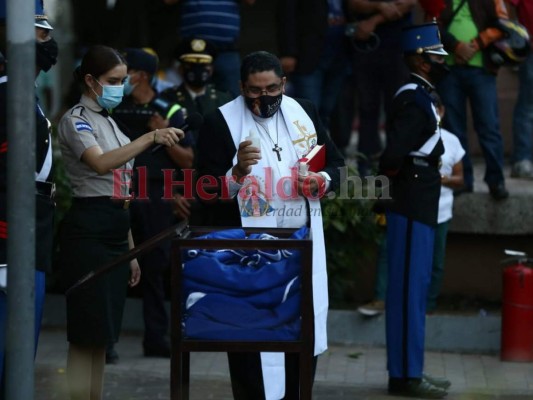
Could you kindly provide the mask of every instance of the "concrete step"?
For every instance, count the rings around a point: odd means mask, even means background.
[[[533,180],[510,178],[510,167],[505,168],[506,185],[510,195],[506,200],[495,201],[489,194],[488,186],[483,181],[485,167],[482,160],[476,160],[474,167],[474,192],[466,193],[456,197],[454,203],[453,218],[450,225],[450,232],[459,233],[501,235],[533,235],[533,209],[532,205],[533,197]]]
[[[435,351],[488,354],[494,354],[499,351],[500,341],[500,318],[499,314],[470,314],[435,314],[427,317],[426,332],[426,349]],[[385,320],[384,315],[371,318],[360,315],[357,311],[337,310],[330,310],[328,320],[328,343],[337,345],[385,347]],[[50,328],[64,328],[66,324],[65,301],[65,295],[47,294],[44,310],[43,327]],[[143,332],[142,307],[142,300],[137,298],[127,298],[122,327],[123,331],[138,332]]]
[[[426,338],[425,349],[433,351],[488,354],[498,353],[500,348],[501,318],[499,314],[488,314],[482,312],[467,314],[438,314],[428,315],[426,319]],[[385,314],[373,317],[364,317],[356,311],[336,310],[330,310],[328,317],[328,341],[335,344],[365,346],[372,346],[385,347]]]

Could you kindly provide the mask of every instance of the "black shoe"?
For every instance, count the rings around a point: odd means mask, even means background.
[[[502,200],[508,197],[510,193],[506,190],[505,186],[506,185],[502,182],[499,183],[494,185],[489,185],[489,191],[491,196],[496,200]]]
[[[421,378],[434,386],[446,390],[451,386],[451,382],[447,379],[442,377],[435,377],[427,374],[423,374]]]
[[[108,364],[118,364],[119,360],[119,356],[113,346],[109,346],[106,348],[105,363]]]
[[[170,349],[169,347],[153,348],[144,346],[144,356],[147,357],[168,358],[170,358],[171,354]]]
[[[432,399],[440,399],[446,396],[447,394],[446,390],[435,386],[423,379],[407,379],[389,378],[388,393],[392,395],[417,398]]]

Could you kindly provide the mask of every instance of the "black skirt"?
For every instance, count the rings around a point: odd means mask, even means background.
[[[96,202],[75,201],[64,220],[60,239],[60,256],[65,286],[69,287],[88,273],[128,251],[127,233],[130,227],[129,212],[120,205],[109,200]],[[117,341],[120,332],[130,270],[127,262],[102,275],[82,288],[67,297],[67,340],[74,344],[86,346],[103,346]]]

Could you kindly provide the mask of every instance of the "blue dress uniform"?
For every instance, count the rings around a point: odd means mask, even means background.
[[[35,194],[36,198],[35,233],[36,238],[35,245],[35,280],[34,284],[35,296],[35,352],[37,348],[43,310],[45,291],[45,273],[50,270],[52,254],[53,224],[55,204],[53,200],[54,188],[52,180],[53,175],[52,160],[52,147],[49,122],[46,118],[36,97],[35,110],[28,115],[36,118],[36,126],[35,139],[36,149]],[[0,265],[5,268],[7,261],[7,237],[8,233],[7,218],[7,153],[8,149],[7,136],[7,87],[8,77],[0,73]],[[47,42],[36,42],[36,60],[38,69],[47,71],[57,62],[57,44],[51,37]],[[4,374],[4,353],[7,316],[6,291],[0,290],[0,398],[3,398]],[[42,0],[35,0],[35,27],[50,30],[54,29],[49,23],[45,14]],[[6,8],[6,1],[0,1],[0,25],[5,24]]]
[[[138,190],[135,186],[138,181],[138,167],[146,167],[147,175],[146,185],[148,200],[133,200],[131,207],[131,228],[135,244],[138,245],[171,226],[177,221],[173,213],[172,200],[164,200],[164,180],[163,169],[175,169],[174,180],[182,180],[183,175],[171,159],[165,150],[163,149],[154,153],[147,151],[140,154],[136,157],[134,166],[134,192],[138,195]],[[166,336],[168,332],[169,322],[165,305],[165,274],[169,272],[170,264],[170,241],[159,245],[155,249],[140,257],[138,261],[142,270],[143,312],[145,327],[145,331],[143,344],[145,355],[166,356],[170,354]],[[184,118],[182,107],[174,103],[170,103],[160,97],[154,98],[149,104],[136,104],[131,96],[126,96],[120,105],[113,110],[113,119],[122,125],[123,130],[132,141],[147,132],[150,118],[156,111],[169,121],[169,126],[178,127],[183,126]],[[180,141],[179,146],[188,147],[192,145],[192,139],[190,133],[186,133],[185,138]]]
[[[38,172],[44,169],[43,177],[36,181],[36,235],[35,258],[36,263],[35,286],[35,348],[36,350],[40,330],[45,292],[45,272],[50,272],[52,252],[53,226],[54,208],[52,175],[51,164],[52,158],[51,137],[49,131],[48,122],[37,102],[35,111],[36,125],[36,166]],[[0,79],[0,188],[0,263],[5,267],[7,260],[7,211],[6,207],[7,189],[7,146],[6,95],[7,77],[3,75]],[[0,375],[2,375],[4,361],[5,327],[7,316],[6,292],[0,290]]]
[[[390,189],[391,201],[386,202],[387,225],[388,261],[389,268],[386,304],[386,328],[389,381],[389,392],[395,383],[411,379],[420,380],[423,374],[426,299],[431,276],[434,235],[434,228],[437,224],[438,204],[441,186],[439,168],[439,161],[444,149],[438,130],[438,117],[429,93],[434,89],[431,83],[419,75],[412,74],[410,83],[400,89],[394,99],[387,123],[387,145],[380,160],[380,171],[391,179]],[[419,54],[428,51],[434,54],[443,54],[435,23],[404,30],[404,52]]]

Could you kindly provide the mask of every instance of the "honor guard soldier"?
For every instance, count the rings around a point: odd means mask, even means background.
[[[163,170],[177,170],[172,179],[182,180],[181,169],[191,168],[193,163],[192,135],[188,132],[178,145],[159,150],[155,152],[150,151],[139,154],[135,160],[134,184],[140,184],[133,190],[138,196],[141,184],[146,186],[148,199],[133,200],[131,208],[131,224],[133,237],[136,244],[140,244],[173,224],[175,220],[172,199],[164,199],[164,177]],[[125,96],[121,104],[113,110],[113,118],[124,127],[124,131],[132,141],[149,130],[170,127],[180,128],[184,123],[184,114],[181,106],[157,95],[151,85],[152,79],[157,70],[157,57],[145,49],[131,48],[124,50],[124,56],[128,65],[128,77],[125,83],[124,92]],[[142,275],[143,312],[145,328],[143,344],[144,356],[170,357],[170,347],[167,337],[169,322],[165,306],[165,288],[168,284],[170,265],[170,241],[159,246],[139,259]],[[147,182],[139,182],[140,168],[146,168]]]
[[[45,291],[45,272],[49,270],[51,265],[54,209],[55,205],[53,200],[54,190],[52,167],[52,146],[50,130],[51,126],[36,98],[36,103],[33,117],[36,118],[36,130],[35,134],[36,150],[35,193],[36,197],[35,270],[35,350],[37,345],[41,323]],[[5,74],[5,59],[0,70],[0,266],[0,272],[5,278],[7,257],[7,237],[8,231],[6,209],[7,181],[7,107],[6,98],[8,78]],[[58,55],[58,45],[51,35],[52,28],[45,13],[42,0],[36,0],[35,30],[36,38],[36,76],[42,71],[47,72],[56,63]],[[5,285],[5,279],[3,279],[3,289],[0,293],[0,374],[2,381],[2,387],[0,395],[3,399],[5,342],[5,336],[7,312]],[[6,44],[5,30],[6,14],[6,0],[0,0],[0,47],[4,52]]]
[[[386,201],[388,261],[389,269],[386,302],[386,330],[389,384],[388,389],[390,394],[426,398],[443,398],[451,382],[423,374],[426,301],[431,275],[433,249],[441,183],[439,168],[440,156],[445,152],[438,128],[439,117],[430,95],[436,83],[446,74],[447,68],[444,62],[445,52],[441,43],[438,28],[435,23],[405,28],[402,35],[402,44],[406,62],[411,72],[410,82],[400,88],[396,93],[387,123],[387,144],[380,160],[380,172],[389,177],[392,201]]]

